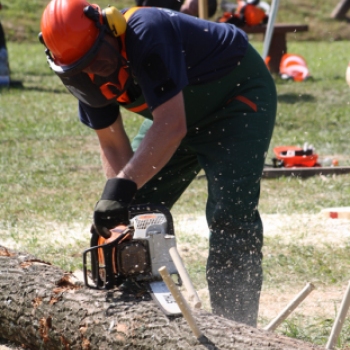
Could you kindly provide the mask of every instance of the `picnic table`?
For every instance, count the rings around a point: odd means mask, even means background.
[[[281,59],[284,53],[287,53],[287,33],[294,33],[305,32],[309,29],[308,25],[302,24],[280,24],[276,23],[274,26],[274,29],[270,45],[268,56],[270,57],[269,66],[271,73],[279,73],[279,67]],[[241,28],[248,34],[265,34],[266,29],[267,25],[258,25],[256,26],[245,26]]]

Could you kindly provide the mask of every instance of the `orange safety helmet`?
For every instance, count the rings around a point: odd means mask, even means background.
[[[52,70],[57,74],[61,76],[70,76],[78,73],[90,64],[95,57],[103,41],[105,34],[108,33],[116,37],[122,35],[126,29],[126,20],[121,12],[112,6],[101,11],[98,5],[90,4],[85,0],[52,0],[45,9],[41,21],[41,32],[39,35],[39,39],[46,47],[47,60]]]
[[[303,81],[310,78],[310,73],[305,60],[302,56],[295,54],[289,54],[287,53],[282,56],[280,63],[279,72],[283,79],[292,79],[295,81]]]
[[[84,8],[90,5],[86,0],[52,0],[47,6],[42,16],[41,25],[42,38],[46,46],[52,53],[55,63],[59,65],[70,65],[82,58],[93,46],[99,35],[99,30],[94,22],[84,14]],[[95,7],[99,10],[98,5],[92,5]]]

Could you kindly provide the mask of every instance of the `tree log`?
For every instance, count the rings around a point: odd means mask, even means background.
[[[24,344],[27,349],[68,350],[153,349],[171,350],[178,349],[191,350],[208,349],[263,350],[320,349],[322,348],[298,340],[242,325],[201,310],[192,313],[204,337],[197,340],[183,317],[169,318],[163,314],[147,292],[133,292],[125,290],[101,291],[86,288],[82,283],[75,280],[73,273],[66,273],[57,267],[24,253],[15,252],[0,245],[0,336],[18,344]]]

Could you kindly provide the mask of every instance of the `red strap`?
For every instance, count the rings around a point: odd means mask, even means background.
[[[240,95],[233,97],[228,100],[226,104],[228,104],[232,102],[233,100],[237,100],[247,105],[252,108],[256,113],[257,111],[257,105],[253,102],[247,98],[241,95]]]

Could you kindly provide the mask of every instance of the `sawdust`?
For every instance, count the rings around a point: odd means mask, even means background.
[[[273,237],[277,239],[282,243],[298,242],[299,245],[316,244],[321,244],[335,242],[338,244],[346,242],[350,239],[350,220],[346,219],[336,219],[326,218],[320,214],[294,214],[290,215],[284,214],[261,214],[264,227],[264,235],[267,237]],[[189,234],[197,234],[203,237],[209,237],[209,231],[207,227],[205,216],[184,215],[175,222],[175,228],[179,231]]]
[[[349,243],[350,237],[350,220],[344,219],[335,219],[327,218],[320,214],[294,214],[290,215],[284,214],[262,214],[265,237],[269,238],[278,239],[280,244],[317,245],[334,244],[341,246]],[[320,285],[316,285],[315,288],[303,302],[298,307],[294,312],[294,315],[324,319],[334,319],[336,315],[348,284],[339,287]],[[300,292],[305,286],[302,285],[293,287],[288,286],[287,290],[280,286],[276,289],[262,290],[260,302],[259,317],[266,322],[273,320]],[[204,216],[185,215],[175,223],[176,230],[186,233],[196,233],[203,237],[209,237],[206,221]],[[210,310],[208,290],[203,288],[202,290],[197,291],[205,309]],[[187,243],[182,253],[186,255],[188,250]]]
[[[265,236],[274,238],[285,244],[292,242],[300,244],[334,244],[341,245],[350,241],[350,220],[326,218],[319,214],[294,214],[290,215],[284,214],[263,214],[262,218],[264,226]],[[294,312],[300,315],[325,319],[334,318],[336,314],[347,286],[336,287],[321,285],[315,289]],[[273,320],[290,302],[301,290],[304,286],[297,286],[286,290],[282,288],[265,290],[262,291],[259,315],[262,320]],[[195,234],[206,238],[210,235],[204,216],[192,215],[185,215],[174,218],[175,231],[182,234]],[[55,229],[52,236],[59,245],[71,244],[75,241],[86,239],[90,228],[77,224],[69,227],[62,225],[54,224]],[[6,234],[0,234],[0,244],[13,249],[26,249],[20,246],[20,242],[12,240]],[[206,287],[198,291],[204,309],[210,310],[208,291]],[[0,350],[18,350],[23,348],[0,339]],[[188,244],[178,246],[182,255],[189,252]],[[75,272],[76,278],[81,279],[80,272]]]

